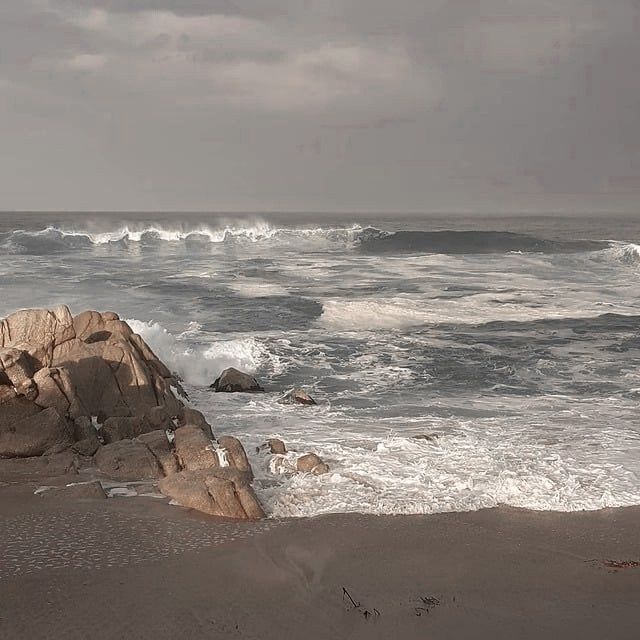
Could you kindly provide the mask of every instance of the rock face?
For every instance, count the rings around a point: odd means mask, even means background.
[[[290,404],[313,405],[317,404],[315,400],[305,391],[299,388],[296,388],[289,391],[281,398],[277,401],[281,404]]]
[[[179,387],[177,381],[139,336],[133,333],[129,326],[112,313],[85,312],[73,317],[67,307],[61,306],[53,310],[37,309],[19,311],[0,321],[0,457],[26,457],[51,453],[87,439],[77,450],[84,455],[91,455],[96,449],[97,438],[88,431],[79,432],[75,420],[101,415],[105,420],[115,416],[131,418],[130,430],[123,430],[121,424],[106,428],[106,442],[133,437],[163,426],[173,426],[171,416],[179,414],[183,404],[173,394],[171,386]],[[134,427],[142,420],[145,426]]]
[[[264,390],[255,378],[234,368],[228,368],[222,372],[219,378],[216,379],[210,388],[217,392],[247,392],[249,393],[264,392]]]
[[[160,480],[161,491],[181,504],[218,516],[249,519],[265,517],[252,488],[253,473],[243,447],[238,439],[225,435],[216,442],[209,424],[201,412],[185,407],[173,392],[182,390],[178,381],[138,335],[114,313],[85,312],[73,317],[66,306],[51,310],[39,309],[20,311],[0,321],[0,477],[17,478],[67,475],[92,462],[103,476],[118,481]],[[230,368],[212,386],[218,391],[264,391],[253,377]],[[101,485],[74,485],[50,491],[50,496],[105,498]]]

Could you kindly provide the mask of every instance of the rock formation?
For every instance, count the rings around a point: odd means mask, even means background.
[[[51,310],[35,309],[16,312],[0,322],[0,476],[13,478],[52,477],[78,473],[78,468],[93,469],[93,474],[119,481],[158,481],[162,492],[180,504],[220,516],[252,519],[265,516],[251,486],[253,474],[242,444],[234,437],[224,436],[215,442],[211,427],[200,412],[186,407],[173,391],[182,391],[179,382],[139,336],[115,314],[87,311],[74,317],[66,306]],[[226,370],[215,384],[218,391],[263,391],[256,380],[235,370]],[[100,495],[98,487],[78,488],[55,492],[60,496]]]

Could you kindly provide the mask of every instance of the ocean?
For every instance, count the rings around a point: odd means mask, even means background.
[[[256,474],[255,488],[269,515],[280,517],[339,512],[401,514],[472,510],[499,505],[566,511],[640,504],[640,217],[605,216],[432,216],[370,215],[38,214],[0,213],[0,317],[18,309],[67,304],[75,314],[85,309],[117,311],[182,379],[193,406],[205,413],[217,435],[234,434],[244,442]],[[292,454],[313,451],[327,460],[331,472],[323,476],[278,474],[258,446],[271,437],[283,438]],[[221,371],[231,365],[256,375],[268,392],[264,395],[216,394],[207,389]],[[293,386],[305,388],[319,403],[317,407],[281,405],[276,401]]]

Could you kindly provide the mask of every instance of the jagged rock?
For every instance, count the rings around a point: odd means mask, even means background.
[[[292,404],[313,405],[317,404],[315,400],[310,396],[304,390],[299,388],[296,388],[289,391],[281,398],[277,401],[281,404]]]
[[[0,347],[27,345],[33,345],[34,351],[29,353],[38,361],[38,367],[51,366],[54,347],[75,338],[73,319],[69,310],[66,306],[58,306],[52,310],[38,309],[22,310],[10,315],[0,323]]]
[[[315,475],[321,475],[328,472],[329,468],[322,460],[320,457],[313,453],[309,453],[298,458],[296,464],[297,471],[308,473],[312,473]]]
[[[244,448],[237,438],[230,436],[223,436],[218,439],[219,446],[224,449],[229,465],[234,468],[248,473],[251,480],[253,479],[253,473]]]
[[[266,444],[272,454],[280,454],[284,455],[287,452],[285,444],[282,440],[278,439],[269,439]]]
[[[248,474],[231,468],[212,468],[207,470],[189,471],[184,471],[167,477],[159,482],[159,487],[163,494],[171,498],[183,506],[194,509],[211,515],[243,519],[258,519],[264,517],[264,513],[251,487]]]
[[[13,386],[17,392],[32,400],[40,396],[38,404],[45,407],[55,406],[59,412],[75,417],[80,415],[125,416],[143,415],[154,407],[163,406],[170,418],[178,414],[182,406],[172,391],[172,386],[179,389],[179,383],[138,335],[115,314],[87,311],[73,318],[67,307],[62,306],[52,310],[36,309],[21,311],[7,317],[0,324],[0,386]]]
[[[35,373],[33,380],[37,388],[37,394],[33,401],[38,405],[44,408],[54,407],[60,415],[67,415],[73,418],[87,415],[87,411],[78,397],[74,385],[68,372],[63,368],[53,368],[45,367]]]
[[[33,366],[27,353],[17,348],[7,347],[9,348],[0,348],[0,372],[4,373],[4,383],[18,387],[32,378],[35,371]]]
[[[97,466],[104,475],[117,480],[130,481],[162,478],[163,474],[157,459],[143,443],[130,440],[120,440],[100,448],[94,457]]]
[[[178,472],[179,468],[177,460],[171,447],[165,431],[163,430],[156,430],[139,436],[136,440],[144,444],[156,458],[165,476]]]
[[[58,413],[55,408],[49,408],[14,422],[3,422],[0,426],[0,456],[7,457],[28,457],[60,452],[74,443],[73,430],[65,418]]]
[[[264,390],[255,378],[234,368],[228,368],[222,372],[219,378],[216,379],[210,388],[217,392],[264,392]]]
[[[220,466],[219,459],[213,442],[199,427],[195,426],[187,425],[176,430],[174,444],[177,457],[181,468],[192,471],[211,468]]]
[[[99,481],[86,482],[69,484],[65,486],[55,487],[48,487],[46,490],[38,492],[38,495],[48,498],[65,499],[77,500],[78,499],[98,499],[102,500],[107,499],[107,495]]]
[[[76,441],[72,447],[78,454],[85,456],[93,456],[101,445],[95,428],[89,418],[82,416],[74,420],[74,437]]]
[[[78,466],[76,454],[68,450],[61,453],[47,456],[40,456],[24,458],[18,458],[0,459],[0,478],[12,480],[19,479],[56,477],[73,474],[77,474]]]
[[[200,411],[190,408],[184,407],[178,417],[178,424],[180,427],[189,425],[192,426],[196,426],[202,429],[208,436],[212,436],[212,429],[205,417]]]

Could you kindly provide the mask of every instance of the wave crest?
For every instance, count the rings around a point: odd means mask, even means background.
[[[362,229],[359,224],[341,228],[298,228],[276,227],[264,221],[256,220],[242,224],[227,224],[223,226],[200,225],[195,227],[183,226],[172,227],[157,224],[143,225],[125,225],[115,230],[101,231],[50,226],[40,230],[29,230],[17,229],[6,234],[1,244],[6,251],[17,253],[50,253],[72,249],[112,245],[173,243],[208,244],[218,244],[234,242],[249,243],[272,242],[276,244],[298,244],[302,241],[317,243],[353,243],[358,239]]]

